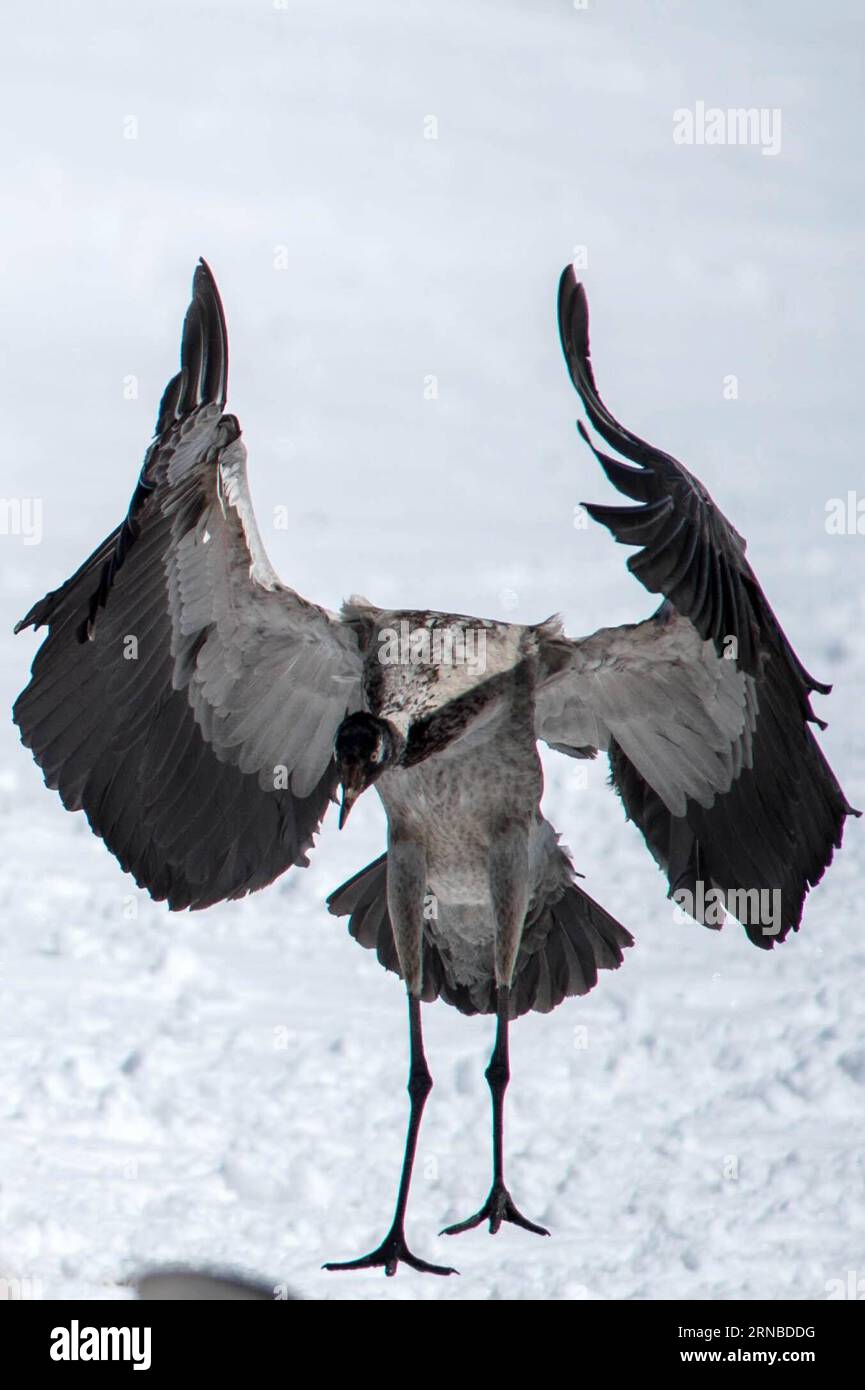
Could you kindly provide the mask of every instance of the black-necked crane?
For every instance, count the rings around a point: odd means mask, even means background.
[[[174,910],[197,909],[262,888],[292,866],[305,865],[315,832],[342,786],[341,825],[359,794],[374,784],[388,816],[387,851],[329,898],[330,912],[349,916],[349,932],[406,983],[409,1017],[409,1123],[394,1220],[382,1243],[367,1256],[326,1268],[453,1272],[415,1257],[404,1239],[406,1207],[422,1112],[432,1083],[422,1045],[421,1004],[440,998],[463,1012],[496,1014],[496,1040],[487,1072],[493,1112],[493,1186],[478,1212],[446,1233],[509,1222],[547,1234],[519,1212],[505,1184],[503,1126],[510,1021],[531,1009],[545,1012],[595,986],[599,969],[617,969],[632,938],[577,882],[570,857],[541,811],[540,741],[575,759],[607,752],[613,784],[680,905],[710,926],[730,911],[758,947],[771,948],[799,926],[807,890],[820,880],[852,812],[813,734],[812,692],[827,693],[796,658],[746,558],[744,542],[692,473],[618,424],[598,395],[590,362],[586,297],[569,267],[559,283],[559,326],[568,369],[594,429],[627,463],[600,451],[579,427],[609,479],[635,506],[587,506],[589,514],[636,551],[629,570],[663,602],[651,618],[571,640],[556,619],[529,626],[432,611],[384,610],[355,597],[337,615],[304,599],[280,580],[268,559],[253,516],[240,423],[226,409],[228,346],[223,310],[212,273],[200,262],[183,330],[180,373],[168,384],[128,515],[67,582],[36,604],[17,627],[49,628],[13,714],[24,740],[68,810],[80,811],[139,885]],[[128,635],[136,636],[137,660],[126,660]]]

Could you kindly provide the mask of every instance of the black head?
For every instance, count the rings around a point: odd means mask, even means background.
[[[401,741],[395,727],[384,720],[365,712],[357,712],[347,717],[339,727],[335,738],[334,751],[343,792],[339,823],[340,830],[344,825],[352,806],[362,792],[375,782],[382,772],[398,760]]]

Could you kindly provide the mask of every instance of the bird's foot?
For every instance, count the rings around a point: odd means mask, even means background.
[[[496,1234],[503,1222],[508,1222],[539,1235],[546,1236],[550,1234],[547,1229],[530,1221],[522,1215],[516,1207],[506,1187],[502,1183],[494,1184],[487,1199],[479,1211],[472,1217],[443,1229],[440,1234],[456,1235],[477,1227],[488,1219],[490,1234]]]
[[[378,1247],[370,1253],[352,1261],[326,1263],[322,1268],[332,1271],[343,1271],[382,1267],[389,1278],[394,1276],[400,1263],[405,1264],[420,1272],[444,1276],[459,1273],[456,1269],[427,1262],[414,1255],[408,1248],[403,1231],[399,1229],[392,1229]]]

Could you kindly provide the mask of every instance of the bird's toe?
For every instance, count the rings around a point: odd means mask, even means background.
[[[496,1234],[504,1221],[539,1235],[549,1236],[550,1232],[538,1224],[530,1221],[518,1210],[507,1188],[500,1184],[495,1184],[486,1201],[479,1211],[467,1219],[444,1228],[439,1234],[456,1235],[481,1225],[484,1221],[488,1221],[490,1234]]]
[[[443,1276],[459,1273],[452,1267],[435,1265],[414,1255],[407,1246],[404,1236],[401,1232],[391,1232],[375,1250],[354,1260],[343,1262],[329,1262],[322,1265],[323,1269],[330,1271],[347,1271],[377,1268],[383,1268],[387,1277],[393,1277],[401,1263],[405,1264],[419,1272]]]

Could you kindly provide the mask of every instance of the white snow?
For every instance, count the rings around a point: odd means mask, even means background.
[[[244,425],[259,524],[276,568],[300,592],[333,606],[352,591],[377,601],[537,620],[560,608],[571,633],[645,616],[653,607],[603,528],[574,526],[578,502],[612,494],[572,426],[578,409],[555,340],[554,297],[560,267],[585,246],[598,383],[624,422],[686,461],[749,538],[752,562],[806,665],[837,688],[818,708],[831,722],[822,742],[854,804],[865,805],[862,723],[865,536],[826,534],[826,502],[861,488],[862,198],[859,170],[861,13],[853,3],[713,5],[422,0],[117,5],[48,2],[9,19],[1,83],[8,148],[2,246],[4,498],[39,502],[0,534],[2,631],[71,571],[123,514],[176,351],[195,258],[207,256],[226,300],[232,350],[230,405]],[[158,1262],[229,1266],[318,1298],[825,1298],[827,1282],[864,1270],[862,826],[850,825],[846,849],[809,902],[801,935],[771,953],[757,952],[733,926],[719,935],[676,923],[660,876],[594,764],[582,788],[572,765],[550,757],[546,805],[595,895],[634,932],[638,945],[590,997],[515,1027],[507,1123],[509,1178],[519,1206],[554,1232],[548,1241],[511,1229],[438,1240],[437,1229],[474,1211],[488,1188],[489,1110],[483,1074],[493,1027],[436,1005],[424,1013],[435,1086],[424,1123],[408,1233],[417,1254],[458,1265],[461,1279],[322,1273],[319,1264],[370,1249],[390,1219],[406,1112],[402,990],[323,908],[325,894],[382,850],[382,812],[365,797],[342,836],[328,823],[310,866],[246,902],[175,918],[134,889],[80,817],[67,816],[7,727],[0,753],[0,1278],[38,1279],[44,1297],[127,1298],[130,1273]],[[782,109],[782,151],[673,144],[673,110],[696,104]],[[4,702],[22,687],[37,638],[0,639]]]

